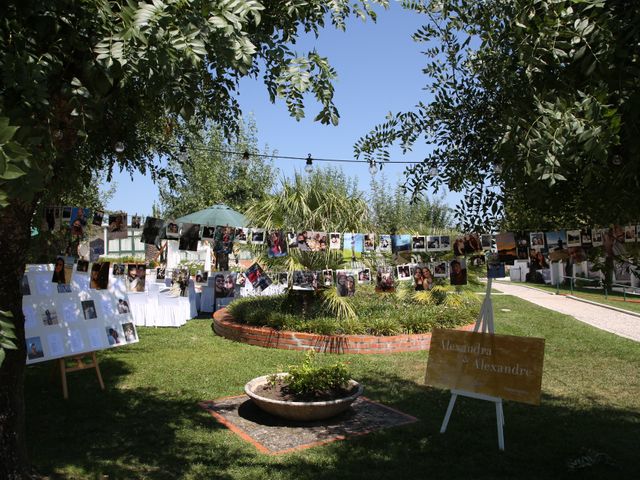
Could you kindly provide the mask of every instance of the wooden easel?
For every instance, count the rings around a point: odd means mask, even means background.
[[[504,418],[502,398],[461,390],[452,389],[451,392],[451,398],[439,433],[445,433],[458,395],[476,399],[495,402],[498,439],[498,446],[501,451],[505,450],[503,429],[505,422]],[[491,296],[492,278],[488,278],[485,298],[482,304],[480,312],[473,331],[475,332],[494,334],[493,308]]]
[[[88,353],[61,358],[57,362],[54,366],[54,374],[56,369],[60,370],[63,394],[64,399],[68,399],[67,373],[83,370],[90,368],[95,368],[96,373],[101,389],[104,390],[105,388],[95,351]],[[67,367],[66,363],[68,359],[76,363],[76,366]],[[87,358],[91,360],[87,363],[83,360]]]

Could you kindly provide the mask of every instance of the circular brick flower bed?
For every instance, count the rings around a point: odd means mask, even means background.
[[[352,335],[321,335],[317,334],[276,330],[268,327],[257,327],[236,323],[226,309],[221,309],[213,314],[213,329],[216,334],[228,339],[256,346],[293,350],[307,350],[311,348],[317,351],[327,353],[356,354],[373,354],[428,350],[431,342],[431,333],[398,335],[394,336]],[[473,323],[458,329],[468,331],[473,329]]]

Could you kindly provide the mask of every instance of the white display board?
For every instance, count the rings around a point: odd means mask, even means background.
[[[124,288],[110,277],[109,290],[89,289],[89,273],[75,271],[75,266],[70,284],[62,288],[58,288],[58,284],[52,282],[52,266],[44,265],[30,265],[25,273],[26,277],[23,281],[23,312],[25,316],[25,332],[28,364],[76,355],[138,342],[138,335],[130,312],[129,301]]]

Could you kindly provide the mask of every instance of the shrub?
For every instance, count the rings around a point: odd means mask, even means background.
[[[297,396],[318,396],[323,393],[337,390],[346,386],[350,378],[349,372],[345,364],[340,361],[328,366],[320,366],[316,365],[317,355],[314,350],[308,350],[302,363],[298,365],[289,366],[287,375],[278,378],[277,374],[269,376],[269,383],[272,385],[281,381],[289,392]]]

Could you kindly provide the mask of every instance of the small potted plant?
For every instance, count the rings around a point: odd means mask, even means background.
[[[320,366],[316,364],[316,352],[310,349],[301,364],[289,367],[288,372],[262,376],[252,380],[245,385],[245,392],[259,408],[273,415],[292,420],[301,421],[311,421],[329,418],[345,411],[362,394],[363,388],[358,382],[352,380],[345,364],[340,361],[328,366]]]

